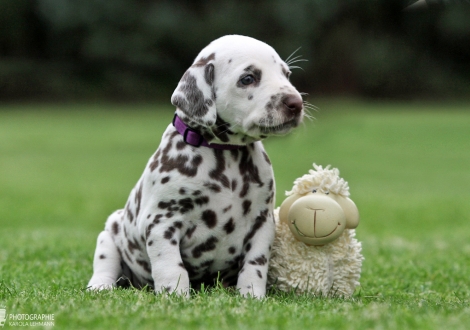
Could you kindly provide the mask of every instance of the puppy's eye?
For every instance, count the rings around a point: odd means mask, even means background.
[[[249,85],[255,82],[255,79],[253,75],[247,75],[240,79],[240,83],[243,85]]]
[[[316,193],[318,191],[314,189],[313,191],[312,189],[312,193]]]

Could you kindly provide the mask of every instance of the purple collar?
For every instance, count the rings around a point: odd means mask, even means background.
[[[173,125],[176,129],[183,137],[184,142],[192,146],[197,147],[203,146],[215,149],[224,150],[231,150],[238,149],[244,147],[243,145],[218,144],[213,143],[209,144],[200,133],[186,125],[175,113],[173,121]]]

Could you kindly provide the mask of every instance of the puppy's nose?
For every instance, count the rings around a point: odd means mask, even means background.
[[[299,96],[292,94],[290,94],[283,97],[282,101],[285,106],[292,114],[297,115],[302,111],[303,107],[303,100]]]

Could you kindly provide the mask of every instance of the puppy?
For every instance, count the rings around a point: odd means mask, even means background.
[[[265,295],[268,264],[274,233],[273,209],[275,194],[275,185],[272,167],[261,141],[269,136],[286,134],[303,120],[304,110],[302,97],[289,81],[290,68],[269,45],[250,37],[230,35],[217,39],[203,49],[181,79],[171,99],[176,109],[175,118],[165,131],[160,145],[147,164],[141,177],[132,191],[124,208],[111,214],[98,238],[93,265],[94,273],[88,285],[89,289],[109,289],[124,281],[136,287],[151,286],[157,292],[174,292],[188,296],[190,287],[197,288],[202,284],[213,284],[216,279],[228,286],[236,285],[241,294],[261,297]]]

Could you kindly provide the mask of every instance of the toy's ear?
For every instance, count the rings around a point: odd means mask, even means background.
[[[171,98],[171,103],[193,120],[205,126],[211,126],[216,122],[217,112],[216,114],[214,79],[214,66],[215,54],[213,53],[206,57],[201,56],[185,73],[179,82]]]
[[[360,217],[359,216],[359,212],[357,207],[354,202],[350,199],[346,197],[338,197],[334,199],[336,200],[336,202],[341,206],[344,212],[346,220],[346,228],[350,229],[354,229],[358,226]]]
[[[279,214],[279,218],[281,222],[289,223],[288,222],[288,214],[291,207],[294,202],[303,196],[298,194],[293,194],[286,198],[283,202],[280,207]]]

